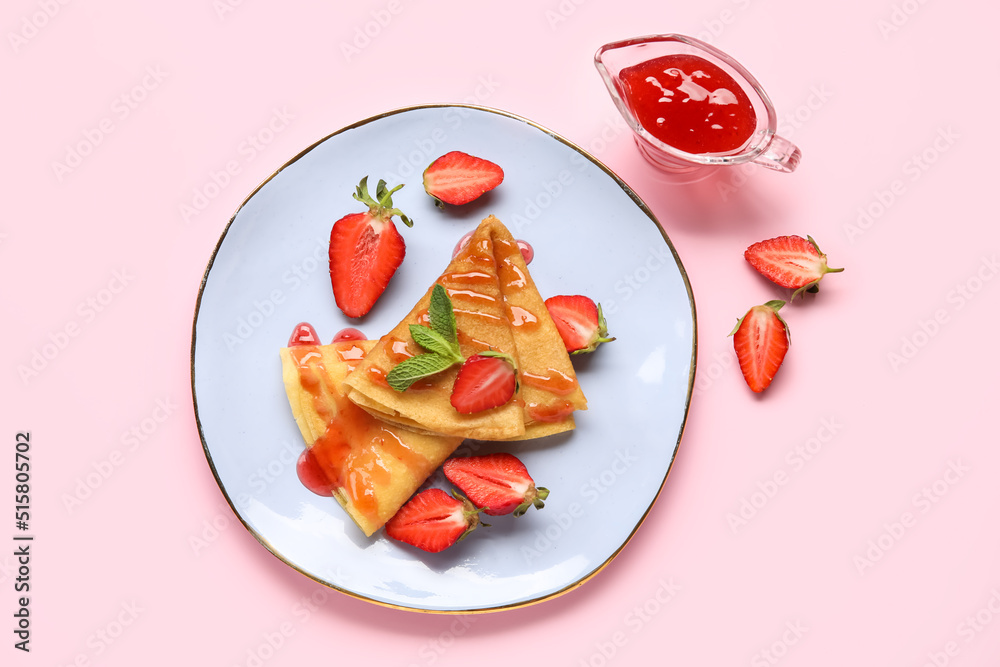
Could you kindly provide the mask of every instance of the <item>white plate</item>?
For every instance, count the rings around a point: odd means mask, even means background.
[[[227,225],[206,271],[195,315],[192,348],[192,382],[199,429],[209,464],[230,504],[251,533],[280,559],[307,576],[353,596],[392,607],[439,612],[475,612],[522,606],[564,593],[596,574],[617,554],[642,522],[666,479],[684,428],[694,375],[696,329],[693,296],[679,257],[646,206],[609,170],[570,142],[520,117],[476,106],[424,106],[390,112],[343,129],[303,151],[253,192]],[[310,321],[326,342],[340,329],[351,325],[376,338],[393,328],[446,267],[457,240],[491,212],[536,250],[530,270],[542,295],[585,294],[603,303],[611,334],[619,339],[573,361],[590,408],[577,416],[577,429],[569,434],[519,444],[465,443],[478,451],[510,450],[523,460],[538,484],[552,491],[545,508],[519,517],[489,517],[490,524],[441,554],[426,554],[378,534],[367,539],[333,500],[310,494],[297,479],[294,462],[304,446],[284,394],[278,353],[299,321]],[[416,222],[412,229],[396,223],[408,246],[405,260],[371,314],[351,322],[336,307],[328,278],[327,249],[331,223],[360,206],[350,195],[366,173],[373,188],[378,179],[405,184],[393,201]],[[437,155],[457,149],[500,163],[507,177],[501,186],[471,205],[438,210],[422,189],[421,172]]]

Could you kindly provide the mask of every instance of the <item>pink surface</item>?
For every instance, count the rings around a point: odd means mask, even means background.
[[[485,3],[388,1],[340,3],[220,0],[169,4],[16,0],[3,5],[4,203],[0,234],[5,361],[2,402],[5,517],[0,537],[0,607],[5,623],[2,664],[89,665],[292,665],[322,662],[409,665],[505,664],[513,659],[556,665],[987,665],[1000,653],[1000,532],[991,510],[1000,505],[999,454],[991,416],[996,409],[998,269],[996,201],[997,7],[988,3],[848,0],[835,6],[785,0],[666,4],[639,0]],[[237,523],[206,465],[190,404],[189,349],[193,308],[206,263],[232,211],[264,178],[305,147],[340,127],[383,111],[419,103],[464,101],[500,108],[530,118],[594,152],[648,203],[674,242],[693,285],[698,309],[699,367],[686,433],[664,492],[635,538],[605,570],[577,591],[533,607],[482,616],[434,616],[386,609],[329,591],[278,562]],[[804,162],[792,176],[754,169],[689,187],[665,186],[637,154],[590,61],[604,42],[655,31],[701,36],[736,57],[760,79],[777,107],[783,134],[801,147]],[[727,333],[746,308],[784,294],[752,272],[740,255],[755,240],[789,233],[813,235],[843,273],[827,277],[819,294],[785,308],[793,345],[779,376],[764,396],[751,395],[740,377]],[[31,433],[31,653],[15,650],[14,464],[17,432]]]

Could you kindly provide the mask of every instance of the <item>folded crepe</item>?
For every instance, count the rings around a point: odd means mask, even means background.
[[[432,286],[406,317],[376,345],[344,382],[349,400],[378,418],[422,433],[447,435],[484,440],[518,440],[546,436],[575,428],[573,411],[586,409],[587,404],[564,344],[531,277],[515,239],[499,220],[490,215],[481,224],[435,283],[443,286],[452,301],[460,350],[466,358],[487,349],[510,354],[518,365],[519,388],[513,399],[503,406],[468,415],[459,413],[450,403],[451,390],[458,372],[458,365],[418,382],[402,393],[390,387],[385,377],[397,363],[424,351],[411,337],[409,327],[413,324],[427,325]]]
[[[341,382],[357,366],[376,343],[372,341],[348,341],[329,345],[294,346],[280,350],[284,384],[293,415],[305,441],[332,489],[334,497],[366,535],[370,536],[384,524],[452,453],[462,441],[462,437],[421,434],[382,421],[348,401]]]

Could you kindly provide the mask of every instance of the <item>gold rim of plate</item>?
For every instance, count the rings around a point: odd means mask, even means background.
[[[213,475],[229,506],[246,530],[275,557],[299,573],[314,581],[353,598],[389,608],[413,612],[448,615],[489,613],[532,606],[561,596],[581,586],[602,571],[627,545],[643,523],[662,492],[677,455],[686,425],[693,390],[697,358],[697,324],[695,300],[688,275],[674,246],[650,209],[626,183],[598,159],[580,146],[551,130],[526,118],[510,112],[478,105],[441,103],[401,107],[363,119],[323,137],[295,155],[264,180],[244,199],[230,218],[213,250],[200,285],[193,318],[190,355],[192,396],[195,418],[204,453]],[[342,133],[384,118],[416,110],[461,108],[494,114],[521,122],[537,129],[582,155],[609,176],[633,201],[655,226],[670,250],[684,282],[691,310],[692,326],[692,348],[686,400],[677,440],[668,466],[660,485],[649,504],[628,536],[603,563],[586,575],[561,589],[531,600],[478,609],[427,609],[378,600],[346,589],[314,576],[287,559],[260,534],[246,523],[241,513],[236,509],[216,468],[207,444],[200,419],[195,378],[195,354],[197,342],[197,323],[205,287],[214,262],[223,242],[239,212],[260,190],[278,174],[327,140]]]

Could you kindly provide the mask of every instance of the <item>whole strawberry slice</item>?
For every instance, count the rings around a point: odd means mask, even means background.
[[[430,488],[414,496],[385,524],[385,532],[390,537],[431,553],[437,553],[451,546],[463,538],[480,524],[479,511],[469,500],[453,496],[438,488]]]
[[[442,203],[460,205],[473,201],[486,192],[495,188],[504,180],[504,172],[496,163],[458,151],[452,151],[438,158],[427,167],[423,174],[423,183],[426,192],[437,200],[439,207]]]
[[[810,237],[804,238],[792,235],[777,237],[752,244],[744,253],[745,259],[758,271],[773,282],[783,287],[795,289],[792,299],[805,291],[817,291],[819,282],[826,273],[841,272],[844,268],[829,268],[827,264],[827,256],[821,252],[815,241]]]
[[[790,338],[787,325],[777,312],[786,302],[779,300],[772,300],[762,305],[754,306],[740,319],[731,334],[734,339],[734,345],[741,370],[748,385],[753,392],[761,392],[768,387],[782,363],[790,344]]]
[[[337,305],[349,317],[360,317],[368,313],[383,292],[405,256],[405,244],[391,219],[396,214],[409,227],[413,223],[397,209],[393,208],[391,195],[402,187],[402,184],[389,191],[384,181],[379,181],[374,198],[368,193],[367,176],[361,180],[354,195],[355,199],[369,207],[367,212],[350,214],[337,221],[331,231],[329,253],[331,282]]]
[[[602,343],[614,341],[615,337],[608,337],[607,327],[601,307],[588,297],[580,295],[558,295],[545,300],[545,304],[569,353],[574,354],[591,352]]]
[[[511,400],[518,387],[515,361],[510,355],[492,351],[484,351],[465,360],[459,370],[453,386],[450,402],[459,413],[470,414],[502,406]]]
[[[532,506],[541,509],[550,492],[542,487],[536,487],[524,464],[516,457],[507,453],[497,453],[488,455],[449,459],[442,467],[446,477],[462,491],[476,506],[481,506],[486,514],[495,516],[510,514],[521,516]]]

